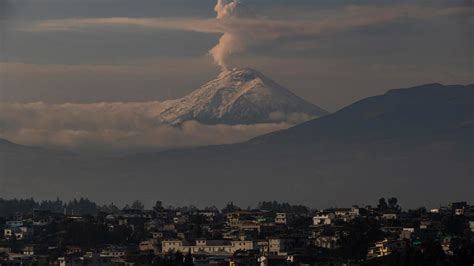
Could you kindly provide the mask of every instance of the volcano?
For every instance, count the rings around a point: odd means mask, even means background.
[[[177,124],[187,121],[192,120],[205,124],[250,124],[276,122],[292,120],[306,120],[323,116],[329,113],[317,106],[306,101],[259,72],[250,68],[235,68],[231,70],[222,72],[219,76],[183,98],[163,102],[159,117],[162,122]]]

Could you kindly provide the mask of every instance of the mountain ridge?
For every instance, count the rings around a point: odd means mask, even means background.
[[[295,134],[299,131],[314,132],[312,133],[336,136],[342,134],[346,137],[350,137],[358,128],[371,126],[373,130],[370,134],[379,133],[386,134],[390,126],[394,133],[399,131],[396,123],[381,123],[386,119],[400,123],[407,122],[403,126],[411,130],[418,128],[420,134],[435,131],[439,119],[444,119],[444,122],[454,124],[464,119],[469,120],[469,117],[459,116],[464,112],[470,117],[474,113],[474,85],[444,85],[435,83],[406,88],[389,90],[384,94],[365,98],[345,107],[340,110],[322,118],[307,121],[288,129],[269,133],[249,140],[250,143],[265,142],[272,138],[285,133]],[[304,137],[300,135],[296,139],[307,141],[309,136]],[[426,104],[425,110],[417,108]],[[399,120],[393,120],[396,118],[391,116],[397,116]],[[314,127],[319,128],[316,132]],[[429,94],[429,99],[425,98]]]
[[[410,92],[419,96],[417,100],[406,93],[391,93],[364,99],[337,112],[308,122],[243,143],[128,155],[115,158],[105,158],[48,154],[34,149],[28,156],[0,148],[1,180],[0,192],[8,196],[17,196],[27,191],[35,197],[54,195],[66,198],[85,196],[106,202],[112,199],[122,199],[124,203],[137,199],[150,203],[150,199],[156,200],[157,195],[171,204],[179,202],[195,202],[199,204],[219,204],[219,198],[245,205],[252,202],[277,198],[315,206],[327,205],[338,206],[352,204],[355,197],[360,203],[369,202],[375,198],[392,195],[409,202],[410,207],[425,205],[437,206],[442,201],[474,200],[471,189],[474,185],[474,104],[473,87],[459,85],[447,86],[428,85],[423,96],[416,87]],[[426,119],[427,115],[434,118]]]

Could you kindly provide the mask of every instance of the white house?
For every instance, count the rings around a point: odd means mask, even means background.
[[[252,241],[240,240],[231,241],[223,240],[198,240],[193,244],[184,241],[178,240],[168,240],[162,241],[162,253],[172,252],[176,252],[178,251],[182,253],[200,254],[219,255],[230,255],[234,254],[238,250],[252,250],[256,248],[256,244]]]
[[[117,258],[124,257],[126,253],[126,248],[118,246],[117,247],[113,246],[110,246],[112,247],[105,248],[101,250],[100,255],[102,257],[110,257]]]
[[[139,250],[143,252],[152,251],[154,252],[157,246],[158,241],[157,243],[156,239],[148,239],[150,240],[146,240],[139,243]]]
[[[395,213],[386,213],[382,214],[382,219],[387,220],[396,220],[397,218],[397,214]]]
[[[287,224],[288,222],[288,218],[289,218],[287,214],[285,213],[277,213],[275,219],[275,224]]]
[[[271,255],[272,254],[280,256],[285,256],[287,255],[287,251],[290,249],[292,242],[290,239],[278,238],[271,238],[267,241],[269,242],[268,251]]]
[[[339,239],[336,235],[330,235],[326,236],[318,236],[314,241],[314,245],[318,247],[329,249],[334,249],[338,248],[338,244],[337,243]]]
[[[328,213],[320,212],[313,216],[313,225],[328,225],[332,224],[335,219],[335,214],[333,213]]]
[[[22,227],[5,228],[4,231],[4,237],[8,239],[12,238],[14,235],[17,240],[21,240],[27,238],[32,233],[32,229],[30,229],[27,227],[22,226]]]

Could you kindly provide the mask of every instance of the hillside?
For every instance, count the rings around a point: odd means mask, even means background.
[[[335,113],[305,123],[295,127],[256,138],[246,143],[131,155],[119,157],[106,157],[52,154],[37,150],[31,151],[31,156],[18,155],[0,145],[2,193],[6,196],[30,194],[37,197],[60,196],[64,198],[86,196],[99,201],[121,200],[126,203],[133,199],[139,199],[148,202],[158,198],[171,203],[217,204],[215,198],[224,198],[243,205],[258,201],[278,198],[307,204],[311,206],[341,206],[354,203],[351,199],[358,198],[361,205],[381,196],[395,196],[415,207],[422,204],[435,206],[442,202],[457,200],[473,201],[474,131],[474,86],[443,86],[436,83],[407,89],[389,91],[385,94],[361,100]]]

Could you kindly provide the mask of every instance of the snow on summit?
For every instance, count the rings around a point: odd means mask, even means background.
[[[204,124],[249,124],[275,122],[294,120],[300,121],[325,115],[326,111],[304,100],[257,71],[250,68],[234,68],[234,69],[222,72],[217,78],[207,83],[200,88],[180,99],[163,102],[163,107],[159,114],[159,119],[163,122],[175,124],[190,120],[194,120]]]

